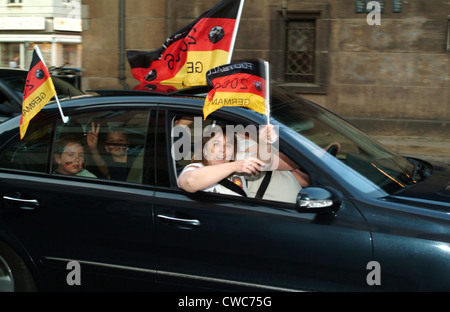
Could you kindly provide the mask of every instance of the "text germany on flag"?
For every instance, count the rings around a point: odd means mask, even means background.
[[[30,67],[27,77],[24,90],[22,108],[22,113],[20,121],[20,137],[23,138],[30,122],[33,117],[56,95],[56,91],[47,68],[43,60],[38,46],[35,46],[33,53],[32,61]]]
[[[248,108],[256,111],[262,114],[266,114],[266,103],[265,99],[266,89],[265,66],[263,61],[252,61],[250,62],[241,62],[220,66],[212,69],[206,74],[208,85],[212,89],[209,93],[205,100],[203,111],[205,120],[209,114],[224,106],[235,106]]]
[[[240,6],[242,0],[224,0],[202,15],[192,23],[186,26],[167,39],[162,48],[152,52],[128,51],[127,56],[134,77],[143,84],[166,84],[190,86],[206,85],[205,73],[210,69],[227,63],[233,40],[233,34],[237,25],[237,18]]]

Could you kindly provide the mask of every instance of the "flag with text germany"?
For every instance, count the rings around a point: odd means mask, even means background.
[[[127,51],[127,58],[131,67],[134,77],[144,85],[168,85],[197,86],[206,84],[205,73],[210,69],[224,64],[229,63],[232,52],[238,26],[240,14],[244,0],[223,0],[218,4],[191,23],[168,38],[160,49],[151,52],[133,51]]]
[[[31,120],[56,94],[55,88],[47,68],[44,62],[38,46],[35,46],[31,64],[27,77],[24,89],[22,108],[22,114],[20,120],[20,134],[21,140],[25,135],[26,131]]]
[[[265,62],[260,61],[255,61],[234,63],[217,67],[210,70],[206,74],[208,85],[211,90],[205,100],[203,111],[205,120],[211,113],[224,106],[233,106],[249,108],[262,114],[266,114],[266,77]]]

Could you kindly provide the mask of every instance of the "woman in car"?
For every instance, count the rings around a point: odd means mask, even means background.
[[[258,175],[266,164],[266,163],[259,159],[254,157],[250,157],[242,160],[235,160],[236,150],[236,138],[228,137],[224,128],[216,125],[211,127],[209,131],[205,131],[205,135],[209,132],[210,136],[204,135],[202,139],[202,152],[198,160],[186,166],[181,173],[177,181],[180,188],[190,193],[194,193],[200,190],[210,192],[247,196],[247,184],[244,175]]]

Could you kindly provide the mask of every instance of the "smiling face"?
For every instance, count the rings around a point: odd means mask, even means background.
[[[233,159],[234,151],[234,146],[231,140],[227,139],[224,134],[220,133],[221,134],[216,134],[205,144],[204,151],[204,156],[207,161],[209,165],[216,165],[225,163],[229,162]]]
[[[105,147],[106,151],[112,155],[114,157],[120,157],[126,155],[128,148],[128,142],[129,144],[127,137],[124,133],[116,132],[112,132],[110,133],[109,133],[106,140]]]
[[[58,165],[56,171],[61,174],[70,175],[75,175],[80,172],[83,168],[85,157],[84,151],[84,147],[78,143],[70,142],[66,144],[61,152],[55,154],[55,160]]]

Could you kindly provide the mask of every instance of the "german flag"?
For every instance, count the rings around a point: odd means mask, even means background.
[[[249,108],[265,115],[267,113],[266,106],[266,78],[265,63],[260,60],[256,61],[240,62],[221,66],[214,68],[207,72],[206,76],[208,85],[211,90],[206,98],[203,110],[205,119],[211,113],[224,106],[233,106]]]
[[[22,108],[22,113],[20,121],[20,134],[21,140],[25,135],[26,131],[31,120],[56,94],[55,88],[38,46],[35,46],[33,53],[31,65],[27,77],[24,89]]]
[[[202,15],[192,23],[186,26],[167,39],[161,48],[153,52],[127,51],[127,57],[134,77],[143,84],[152,84],[190,86],[206,85],[205,74],[209,69],[228,63],[230,60],[244,0],[224,0]]]

